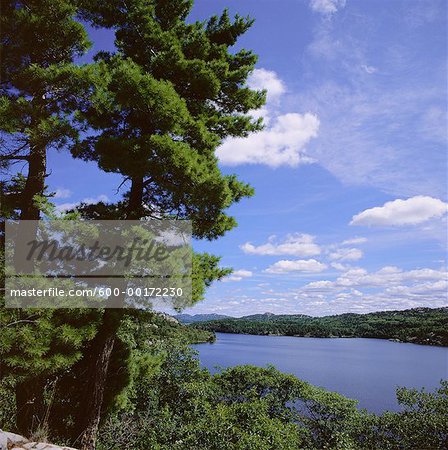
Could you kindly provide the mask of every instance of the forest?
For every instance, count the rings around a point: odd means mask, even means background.
[[[323,317],[314,317],[303,315],[285,315],[263,314],[234,318],[228,318],[209,321],[196,322],[191,327],[217,332],[262,335],[278,335],[327,338],[336,337],[352,337],[386,339],[428,345],[448,346],[448,308],[421,308],[399,311],[388,311],[363,314],[354,314],[350,313]]]
[[[197,329],[180,325],[170,317],[148,313],[144,317],[129,315],[122,321],[111,362],[102,420],[98,432],[97,449],[169,450],[173,449],[224,450],[267,450],[372,449],[444,449],[448,441],[448,384],[445,380],[435,392],[401,388],[397,390],[397,400],[402,407],[400,412],[386,412],[379,416],[357,408],[356,401],[315,386],[270,367],[239,366],[226,369],[214,375],[201,367],[195,351],[191,349],[190,344],[210,339],[210,335]],[[44,405],[48,419],[46,427],[37,427],[30,437],[34,439],[76,445],[75,429],[77,412],[82,406],[81,386],[84,382],[82,368],[78,365],[48,381]],[[14,377],[3,377],[0,386],[0,429],[15,430]]]

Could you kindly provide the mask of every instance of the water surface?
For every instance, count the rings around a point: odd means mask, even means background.
[[[201,344],[194,346],[198,350],[201,364],[213,372],[217,370],[217,366],[225,367],[248,364],[264,367],[268,364],[272,364],[282,372],[290,373],[315,385],[324,387],[359,401],[359,406],[377,413],[387,410],[398,410],[394,390],[399,386],[433,389],[438,386],[440,380],[448,378],[448,348],[391,342],[386,340],[358,338],[334,338],[330,339],[277,336],[260,336],[237,334],[216,333],[217,341],[212,344]]]

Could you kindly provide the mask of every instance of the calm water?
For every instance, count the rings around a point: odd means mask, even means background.
[[[281,371],[292,374],[317,386],[321,386],[358,400],[360,406],[374,412],[399,409],[395,400],[395,389],[399,386],[414,387],[432,389],[438,386],[440,379],[448,379],[448,348],[425,346],[391,342],[386,340],[368,339],[328,339],[273,336],[259,336],[217,333],[217,341],[213,344],[200,344],[195,346],[198,351],[201,364],[213,372],[217,370],[216,366],[225,367],[248,364],[264,367],[268,364],[272,364]]]

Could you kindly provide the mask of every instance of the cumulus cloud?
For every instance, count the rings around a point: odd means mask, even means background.
[[[320,122],[315,114],[308,112],[302,114],[297,112],[279,113],[277,109],[282,96],[286,91],[285,85],[275,72],[264,69],[255,69],[248,81],[250,87],[258,90],[267,89],[267,104],[262,108],[248,113],[255,118],[263,117],[266,129],[243,138],[227,138],[217,150],[216,154],[222,164],[232,166],[243,164],[263,164],[271,167],[288,166],[295,167],[301,164],[315,162],[306,153],[305,147],[309,141],[317,136]]]
[[[344,8],[347,0],[310,0],[310,8],[315,12],[327,15],[334,14],[340,9]]]
[[[286,88],[283,82],[274,71],[271,71],[261,68],[253,71],[248,80],[248,84],[250,88],[257,90],[267,90],[267,97],[268,101],[275,100],[279,98],[283,94],[286,92]]]
[[[276,116],[272,122],[272,126],[260,132],[252,134],[245,138],[228,138],[217,151],[217,155],[222,164],[233,166],[243,164],[263,164],[271,167],[288,166],[295,167],[301,164],[313,162],[313,159],[306,155],[304,148],[307,143],[318,134],[319,120],[316,115],[309,113],[301,114],[293,113]]]
[[[430,307],[436,307],[447,306],[448,302],[447,292],[448,286],[447,270],[436,270],[427,268],[405,271],[395,266],[387,266],[375,272],[369,272],[361,268],[352,268],[348,270],[334,281],[322,280],[312,282],[296,290],[294,298],[304,304],[308,302],[317,303],[322,302],[322,306],[317,306],[321,313],[354,312],[368,312],[372,311],[405,309],[425,306]]]
[[[317,289],[321,290],[324,289],[329,290],[351,288],[382,288],[386,286],[390,289],[392,287],[398,287],[404,284],[413,283],[447,281],[447,272],[443,270],[437,270],[426,268],[406,271],[394,266],[386,266],[377,271],[370,273],[366,270],[361,268],[351,268],[333,281],[325,280],[309,283],[303,289]]]
[[[347,261],[356,261],[362,258],[363,257],[363,253],[360,249],[354,248],[341,248],[339,249],[334,251],[329,254],[329,258],[332,260]]]
[[[447,204],[441,200],[427,196],[416,196],[405,200],[399,199],[385,203],[383,206],[371,208],[361,212],[353,217],[349,225],[380,226],[392,226],[415,225],[429,220],[435,218],[443,216],[447,211]]]
[[[242,269],[233,272],[228,276],[221,280],[225,282],[240,281],[245,278],[249,278],[253,276],[253,272],[248,270]]]
[[[321,272],[327,268],[328,266],[314,259],[307,260],[281,260],[275,263],[266,269],[265,272],[274,274],[278,274],[294,272],[303,272],[316,273]]]
[[[249,242],[244,244],[240,247],[246,254],[263,255],[268,255],[272,256],[277,255],[283,255],[300,256],[304,257],[319,255],[321,252],[321,248],[315,242],[315,237],[311,235],[295,233],[296,234],[289,234],[283,242],[277,242],[275,235],[269,238],[267,243],[257,246],[256,246]]]
[[[412,285],[414,286],[393,286],[389,288],[386,288],[385,293],[391,295],[395,295],[404,296],[411,297],[409,296],[415,297],[428,295],[430,292],[432,295],[437,294],[445,295],[445,298],[448,290],[448,280],[440,280],[433,282],[428,282]]]
[[[245,295],[234,289],[230,291],[217,293],[214,298],[209,297],[204,306],[204,312],[212,311],[226,313],[233,315],[245,315],[269,310],[276,313],[291,314],[309,314],[313,316],[318,316],[348,312],[361,313],[389,310],[400,310],[419,307],[440,307],[448,305],[447,291],[448,283],[447,273],[445,269],[436,270],[428,268],[423,268],[406,271],[394,266],[387,266],[377,271],[369,272],[361,268],[351,268],[344,273],[339,281],[319,280],[300,288],[284,289],[276,290],[273,283],[273,289],[262,290],[263,286],[260,286],[261,293],[257,296]]]
[[[330,264],[332,268],[333,268],[339,271],[346,271],[350,269],[350,266],[342,264],[343,263],[336,262],[334,262]]]

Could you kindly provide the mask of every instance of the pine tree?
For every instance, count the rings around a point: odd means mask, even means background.
[[[77,131],[73,122],[74,104],[79,101],[79,95],[86,87],[86,79],[83,68],[73,65],[74,57],[86,51],[90,44],[83,26],[73,18],[77,10],[72,0],[32,0],[28,1],[6,0],[1,3],[0,38],[2,60],[0,76],[0,154],[2,163],[24,160],[29,166],[24,189],[20,196],[20,218],[27,220],[39,220],[39,210],[34,201],[34,196],[43,194],[46,174],[46,157],[48,149],[59,149],[69,142],[77,139]]]
[[[232,55],[230,49],[253,22],[237,16],[232,22],[226,12],[205,22],[188,23],[186,19],[192,7],[192,1],[178,0],[130,0],[125,2],[90,2],[85,8],[85,17],[98,26],[113,27],[116,31],[116,54],[101,53],[97,57],[98,78],[104,82],[92,97],[90,107],[84,111],[84,117],[96,134],[73,148],[73,155],[84,159],[96,161],[101,169],[121,174],[131,184],[123,202],[112,205],[102,204],[83,208],[84,216],[92,218],[138,219],[142,217],[191,219],[195,238],[216,239],[237,224],[225,211],[232,203],[252,194],[252,189],[234,176],[222,175],[214,152],[225,137],[244,136],[261,128],[261,122],[253,119],[248,113],[264,104],[265,93],[250,90],[245,83],[256,62],[256,55],[244,49]],[[108,365],[123,312],[107,310],[93,352],[86,406],[85,422],[81,424],[83,449],[94,449],[102,406]],[[193,282],[199,294],[203,293],[204,287],[225,274],[218,266],[219,259],[208,255],[195,255],[196,272]],[[200,294],[191,301],[200,300]]]
[[[1,2],[0,35],[1,64],[0,69],[0,167],[5,175],[2,185],[2,218],[13,217],[25,220],[36,220],[41,217],[39,201],[45,193],[45,180],[47,173],[47,151],[60,149],[70,142],[75,142],[78,137],[78,127],[74,121],[76,109],[89,90],[90,82],[83,67],[76,66],[73,62],[75,56],[82,54],[90,45],[83,25],[74,18],[77,11],[74,0],[5,0]],[[16,382],[17,426],[20,432],[28,434],[41,418],[43,403],[43,391],[49,376],[69,367],[81,357],[83,344],[94,336],[96,312],[57,310],[31,310],[5,309],[3,297],[0,306],[0,377],[14,376]],[[20,174],[10,180],[6,180],[6,172],[16,162],[27,163],[28,173],[24,176]]]

